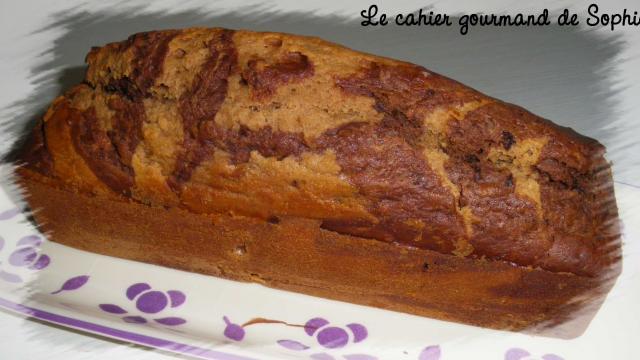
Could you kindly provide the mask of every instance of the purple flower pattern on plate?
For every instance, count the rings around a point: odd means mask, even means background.
[[[42,253],[40,247],[42,240],[38,235],[28,235],[19,239],[15,245],[13,250],[9,255],[6,263],[0,262],[0,279],[12,283],[20,283],[24,281],[23,276],[20,274],[25,271],[35,272],[43,269],[50,265],[51,259],[48,255]],[[5,239],[0,236],[0,253],[8,249]]]
[[[232,323],[226,315],[222,318],[226,325],[223,335],[227,338],[236,341],[242,341],[245,335],[245,331],[243,326],[236,324]]]
[[[21,213],[20,209],[16,208],[10,208],[12,209],[5,210],[1,212],[0,213],[0,220],[8,220],[14,217],[19,214]]]
[[[305,324],[304,329],[307,335],[315,337],[316,340],[322,347],[330,349],[343,348],[350,342],[350,338],[353,343],[357,343],[366,339],[368,335],[367,329],[363,325],[355,323],[347,324],[344,328],[330,325],[326,319],[318,318],[320,317],[311,319]]]
[[[439,360],[441,357],[441,351],[440,346],[436,345],[432,346],[427,346],[427,347],[423,349],[418,358],[418,360]]]
[[[89,279],[89,275],[83,275],[79,276],[73,277],[64,282],[63,284],[58,290],[51,292],[51,295],[55,295],[61,292],[66,291],[71,291],[79,289],[87,283]]]
[[[537,359],[544,360],[564,360],[563,358],[555,354],[549,353],[543,355],[539,357],[535,357],[530,353],[526,350],[521,348],[510,348],[505,352],[504,360],[539,360]]]
[[[180,317],[176,317],[170,316],[166,317],[155,317],[155,315],[163,311],[169,307],[176,308],[182,305],[186,300],[186,295],[180,291],[176,290],[170,290],[165,292],[151,289],[153,288],[147,283],[135,283],[128,287],[125,293],[126,297],[135,304],[135,308],[145,316],[137,315],[130,315],[128,311],[119,305],[113,304],[99,304],[98,307],[105,312],[116,315],[128,314],[121,319],[127,323],[144,324],[150,321],[147,317],[152,316],[151,320],[159,324],[167,326],[177,326],[186,323],[186,320]]]
[[[364,341],[368,336],[368,330],[364,325],[357,323],[350,323],[342,327],[332,325],[324,318],[317,317],[309,320],[303,325],[293,325],[295,326],[302,327],[307,336],[313,337],[318,346],[326,351],[338,350],[346,347],[351,343],[358,343]],[[292,326],[284,321],[256,318],[260,321],[250,321],[242,325],[234,323],[226,316],[222,317],[226,325],[223,335],[227,338],[236,341],[242,341],[246,334],[244,329],[246,326],[263,323],[277,323]],[[281,339],[276,341],[279,346],[294,351],[305,351],[313,348],[314,346],[292,339]],[[341,357],[347,360],[376,360],[376,357],[368,354],[346,354]],[[328,360],[335,359],[334,355],[327,352],[309,354],[310,358],[316,360]],[[427,358],[427,360],[435,360],[438,358]]]

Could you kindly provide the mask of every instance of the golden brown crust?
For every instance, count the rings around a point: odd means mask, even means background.
[[[536,116],[519,107],[493,99],[452,80],[412,64],[357,52],[318,39],[285,34],[198,28],[136,34],[125,41],[93,49],[87,57],[89,65],[85,81],[55,101],[24,152],[26,167],[47,177],[48,184],[110,199],[185,211],[204,216],[218,214],[245,216],[248,222],[285,219],[314,223],[320,233],[362,244],[390,247],[395,255],[408,251],[436,251],[457,266],[479,266],[486,260],[494,266],[510,266],[571,274],[580,284],[588,278],[609,278],[619,256],[619,236],[610,170],[600,143]],[[292,249],[301,240],[289,239]],[[427,310],[405,310],[423,314]]]
[[[547,336],[567,338],[578,336],[583,332],[611,286],[615,277],[604,280],[514,266],[503,262],[467,259],[422,249],[402,247],[385,242],[371,241],[323,230],[317,220],[284,217],[271,222],[249,217],[214,214],[197,214],[176,208],[167,209],[147,206],[126,199],[108,200],[101,196],[88,196],[41,182],[47,178],[21,167],[21,183],[28,191],[28,201],[37,211],[34,216],[53,240],[83,250],[241,281],[255,282],[271,287],[440,319],[499,329],[530,332]],[[69,210],[64,213],[56,210],[62,207]]]

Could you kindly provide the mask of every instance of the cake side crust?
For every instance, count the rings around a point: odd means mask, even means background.
[[[439,319],[498,329],[524,331],[555,337],[572,338],[582,333],[597,310],[614,281],[615,275],[607,281],[510,265],[504,262],[467,259],[422,249],[412,248],[344,235],[321,229],[317,220],[298,218],[279,218],[277,222],[220,214],[194,214],[183,210],[151,207],[123,199],[108,199],[103,196],[89,196],[62,189],[29,169],[18,169],[21,184],[28,192],[27,199],[42,230],[49,232],[52,240],[81,250],[241,281],[256,282],[270,287]],[[66,208],[64,213],[55,209]]]

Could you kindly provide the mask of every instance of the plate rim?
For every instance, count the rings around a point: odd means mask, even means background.
[[[149,348],[162,350],[177,354],[201,359],[214,360],[259,360],[255,358],[239,355],[217,350],[213,350],[152,336],[142,334],[109,326],[98,324],[92,322],[50,312],[15,302],[0,296],[0,309],[8,310],[10,313],[23,315],[27,318],[31,318],[39,320],[88,333],[99,335],[129,343],[140,345]]]

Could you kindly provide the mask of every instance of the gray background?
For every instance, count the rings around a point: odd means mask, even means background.
[[[358,19],[349,19],[336,16],[314,16],[309,13],[280,13],[271,11],[267,6],[253,6],[231,12],[189,11],[166,13],[138,9],[80,12],[67,11],[55,13],[28,36],[54,32],[59,34],[54,43],[40,50],[43,60],[29,70],[35,89],[30,96],[4,107],[0,124],[0,133],[14,140],[43,112],[56,95],[82,79],[84,70],[83,59],[91,46],[124,39],[132,33],[146,30],[192,26],[215,26],[287,32],[317,36],[363,51],[410,61],[460,81],[487,94],[522,106],[537,114],[596,138],[608,147],[618,182],[639,184],[636,155],[639,143],[630,132],[638,129],[638,121],[620,124],[619,87],[613,82],[615,62],[626,46],[617,32],[605,36],[589,31],[551,26],[542,28],[473,28],[467,36],[459,35],[457,27],[402,28],[393,26],[366,29],[361,27]],[[27,339],[20,339],[19,343],[27,341],[30,345],[15,354],[29,354],[23,358],[67,358],[69,347],[73,346],[73,358],[158,358],[158,354],[132,350],[123,346],[114,347],[110,342],[98,341],[88,336],[78,336],[71,332],[3,316],[3,338],[22,329],[29,334]]]

